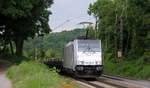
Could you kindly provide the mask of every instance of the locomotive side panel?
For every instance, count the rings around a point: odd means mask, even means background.
[[[68,44],[65,48],[64,53],[63,63],[63,67],[67,69],[72,69],[73,67],[73,61],[74,57],[73,53],[74,55],[73,47],[73,43]]]

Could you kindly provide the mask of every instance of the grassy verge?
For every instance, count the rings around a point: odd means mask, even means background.
[[[104,67],[105,65],[104,73],[110,74],[117,75],[125,77],[140,79],[150,80],[150,64],[144,64],[142,59],[137,60],[129,61],[124,60],[116,62],[117,61],[105,59],[105,63]]]
[[[73,81],[69,79],[65,78],[61,76],[57,73],[56,69],[50,69],[46,66],[43,64],[35,62],[22,62],[21,64],[14,66],[10,68],[7,74],[10,79],[12,80],[13,84],[13,88],[80,88],[82,87],[78,85]]]

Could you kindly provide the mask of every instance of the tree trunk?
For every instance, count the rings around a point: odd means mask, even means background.
[[[124,46],[124,42],[123,44],[124,39],[123,36],[124,38],[124,34],[123,30],[124,32],[123,25],[123,18],[121,16],[120,21],[120,50],[122,54],[121,57],[124,53],[124,48],[123,50]]]
[[[14,53],[18,56],[22,56],[23,48],[23,44],[24,40],[22,38],[18,37],[18,39],[17,37],[15,42],[16,46],[16,53]]]
[[[117,39],[117,35],[115,35],[114,39],[115,37],[114,41],[114,45],[115,49],[114,48],[115,52],[114,50],[115,56],[116,59],[117,57],[118,46]],[[116,34],[116,29],[115,32]]]
[[[10,46],[11,54],[14,55],[13,46],[11,40],[9,40]]]

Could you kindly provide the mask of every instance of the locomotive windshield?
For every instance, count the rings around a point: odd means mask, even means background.
[[[79,40],[78,43],[78,51],[83,52],[100,52],[101,48],[100,50],[101,47],[100,46],[100,41],[98,40]]]

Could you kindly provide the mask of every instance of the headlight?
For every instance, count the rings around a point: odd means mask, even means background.
[[[98,71],[102,70],[102,67],[98,67],[100,66],[96,67],[97,72]]]
[[[96,65],[100,65],[102,63],[100,61],[96,61]]]

